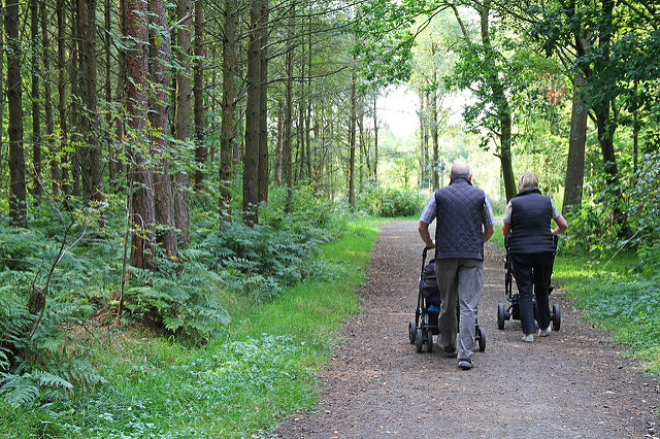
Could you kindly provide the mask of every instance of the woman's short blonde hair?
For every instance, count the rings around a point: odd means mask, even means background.
[[[522,174],[519,180],[518,184],[518,188],[519,192],[531,189],[537,189],[539,186],[539,180],[537,175],[528,171],[527,173]]]

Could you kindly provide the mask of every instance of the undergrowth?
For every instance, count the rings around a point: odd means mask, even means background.
[[[81,219],[44,211],[39,220],[43,226],[20,231],[0,226],[0,412],[4,433],[12,437],[96,437],[100,438],[241,437],[270,428],[280,416],[313,403],[316,395],[315,373],[337,342],[334,332],[357,308],[354,290],[361,281],[376,231],[372,226],[347,217],[342,209],[304,189],[290,194],[272,193],[275,201],[261,211],[261,225],[249,228],[238,222],[224,224],[206,210],[195,211],[191,246],[181,252],[178,264],[157,258],[155,271],[129,269],[125,281],[124,313],[121,322],[117,321],[124,233],[115,225],[91,237]],[[43,316],[28,312],[27,300],[35,290],[46,291]],[[121,218],[106,217],[106,224],[121,224]],[[61,233],[68,226],[71,234]]]

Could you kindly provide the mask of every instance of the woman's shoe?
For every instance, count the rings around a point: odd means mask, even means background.
[[[551,324],[545,329],[540,329],[539,332],[539,336],[543,337],[547,337],[552,331],[552,326]]]
[[[530,342],[530,343],[534,341],[534,337],[533,334],[527,334],[523,336],[522,339],[523,342]]]

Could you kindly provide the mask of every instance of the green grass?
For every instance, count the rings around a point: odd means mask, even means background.
[[[310,408],[318,399],[317,371],[328,362],[333,350],[341,340],[338,329],[358,310],[358,299],[355,293],[362,281],[377,232],[373,219],[350,223],[341,239],[323,246],[320,258],[321,275],[285,290],[270,303],[258,304],[238,293],[232,298],[230,311],[233,321],[222,336],[201,347],[186,347],[174,341],[156,337],[150,333],[127,328],[106,338],[88,339],[90,361],[108,383],[88,396],[51,406],[53,410],[0,406],[0,419],[5,437],[108,438],[243,438],[268,431],[287,415],[299,409]]]
[[[560,250],[555,260],[553,279],[555,285],[565,290],[577,308],[585,311],[585,318],[594,325],[611,333],[614,341],[621,344],[625,348],[627,353],[641,362],[646,371],[656,374],[660,373],[660,276],[649,278],[642,275],[637,256],[633,253],[619,252],[594,261],[584,255]],[[503,247],[503,237],[497,228],[492,241]]]
[[[568,254],[560,254],[555,265],[555,279],[558,279],[561,287],[566,289],[574,300],[577,307],[586,311],[587,318],[595,325],[610,332],[614,340],[624,346],[629,354],[642,362],[644,368],[651,373],[660,373],[660,294],[659,277],[648,278],[635,272],[636,257],[626,253],[617,255],[603,263],[596,264],[582,257]]]

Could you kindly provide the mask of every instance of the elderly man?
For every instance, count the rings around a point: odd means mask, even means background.
[[[439,319],[439,343],[449,358],[458,358],[458,367],[463,370],[472,369],[472,357],[475,345],[475,331],[478,307],[483,281],[484,243],[489,240],[494,232],[494,219],[490,199],[484,191],[471,185],[472,175],[466,162],[457,162],[452,166],[449,185],[434,192],[430,197],[422,212],[418,228],[421,237],[429,249],[435,248],[435,265],[437,281],[442,303]],[[436,219],[435,241],[430,237],[429,226]],[[457,339],[457,300],[460,307],[460,326]]]

